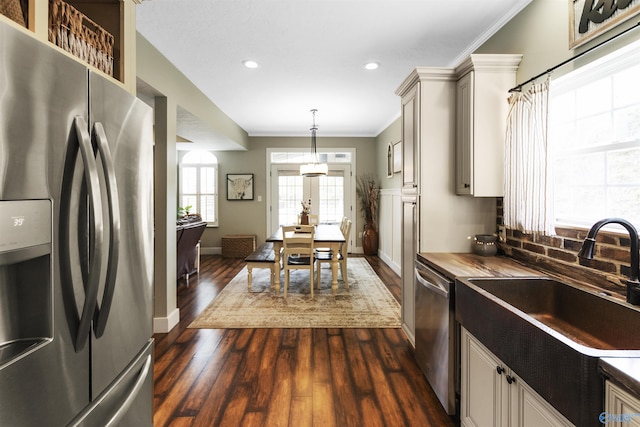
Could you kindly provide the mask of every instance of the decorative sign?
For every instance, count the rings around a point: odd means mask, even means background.
[[[640,0],[569,0],[570,9],[569,14],[570,35],[569,48],[572,49],[577,47],[613,28],[621,23],[626,21],[640,12]]]

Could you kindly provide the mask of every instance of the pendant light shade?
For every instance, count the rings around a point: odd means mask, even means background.
[[[315,115],[318,109],[312,109],[311,111],[313,115],[313,124],[311,128],[311,162],[300,166],[300,175],[307,177],[315,177],[329,174],[328,173],[328,165],[325,163],[319,163],[317,154],[316,143],[316,136],[317,126],[315,122]]]

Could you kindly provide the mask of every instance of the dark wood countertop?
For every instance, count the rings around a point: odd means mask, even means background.
[[[640,358],[601,358],[599,361],[599,367],[604,376],[610,379],[619,386],[620,386],[636,396],[640,396]]]
[[[489,257],[481,256],[470,253],[417,253],[418,260],[432,267],[442,274],[452,279],[459,277],[486,277],[533,276],[541,276],[546,274],[526,266],[519,262],[510,258],[498,256]]]

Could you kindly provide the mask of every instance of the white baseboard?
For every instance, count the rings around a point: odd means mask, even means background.
[[[387,254],[378,251],[378,255],[383,262],[397,274],[401,277],[401,266],[394,262]]]
[[[178,324],[180,320],[179,309],[177,308],[166,317],[153,317],[153,333],[168,333]]]

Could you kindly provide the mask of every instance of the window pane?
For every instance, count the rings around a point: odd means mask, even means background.
[[[640,139],[640,105],[638,104],[629,107],[614,111],[613,122],[614,120],[614,141],[619,142],[629,141],[631,140]]]
[[[614,107],[617,108],[639,103],[640,101],[640,79],[637,78],[640,72],[640,65],[637,65],[618,73],[614,77]]]
[[[612,142],[612,134],[613,136],[611,112],[606,113],[579,119],[576,123],[576,139],[575,144],[579,147],[595,146]]]
[[[608,188],[607,203],[608,209],[607,216],[612,217],[620,217],[628,220],[634,224],[640,224],[640,186],[635,185],[631,187],[623,186],[617,186]]]
[[[604,112],[610,110],[612,105],[611,98],[611,78],[607,77],[581,87],[576,90],[577,112],[578,117],[584,117]]]
[[[182,164],[217,164],[217,158],[212,152],[195,150],[194,151],[190,151],[186,154],[184,156],[182,160]]]
[[[181,202],[180,207],[185,208],[186,210],[187,206],[190,206],[189,213],[198,213],[197,210],[197,197],[194,195],[183,195],[181,199]]]
[[[607,156],[607,183],[613,185],[640,186],[640,174],[637,169],[640,164],[640,148],[609,152]]]
[[[211,222],[216,222],[215,213],[215,196],[209,195],[201,195],[200,198],[200,213],[204,221]]]
[[[293,152],[271,152],[271,163],[308,163],[311,159],[310,144],[308,150]],[[337,163],[351,163],[351,152],[330,152],[318,151],[318,159],[320,162]]]
[[[181,185],[182,193],[197,193],[197,167],[183,167],[182,170]]]
[[[200,192],[210,194],[216,193],[216,169],[212,167],[206,167],[202,166],[200,170],[201,180],[200,188]]]

